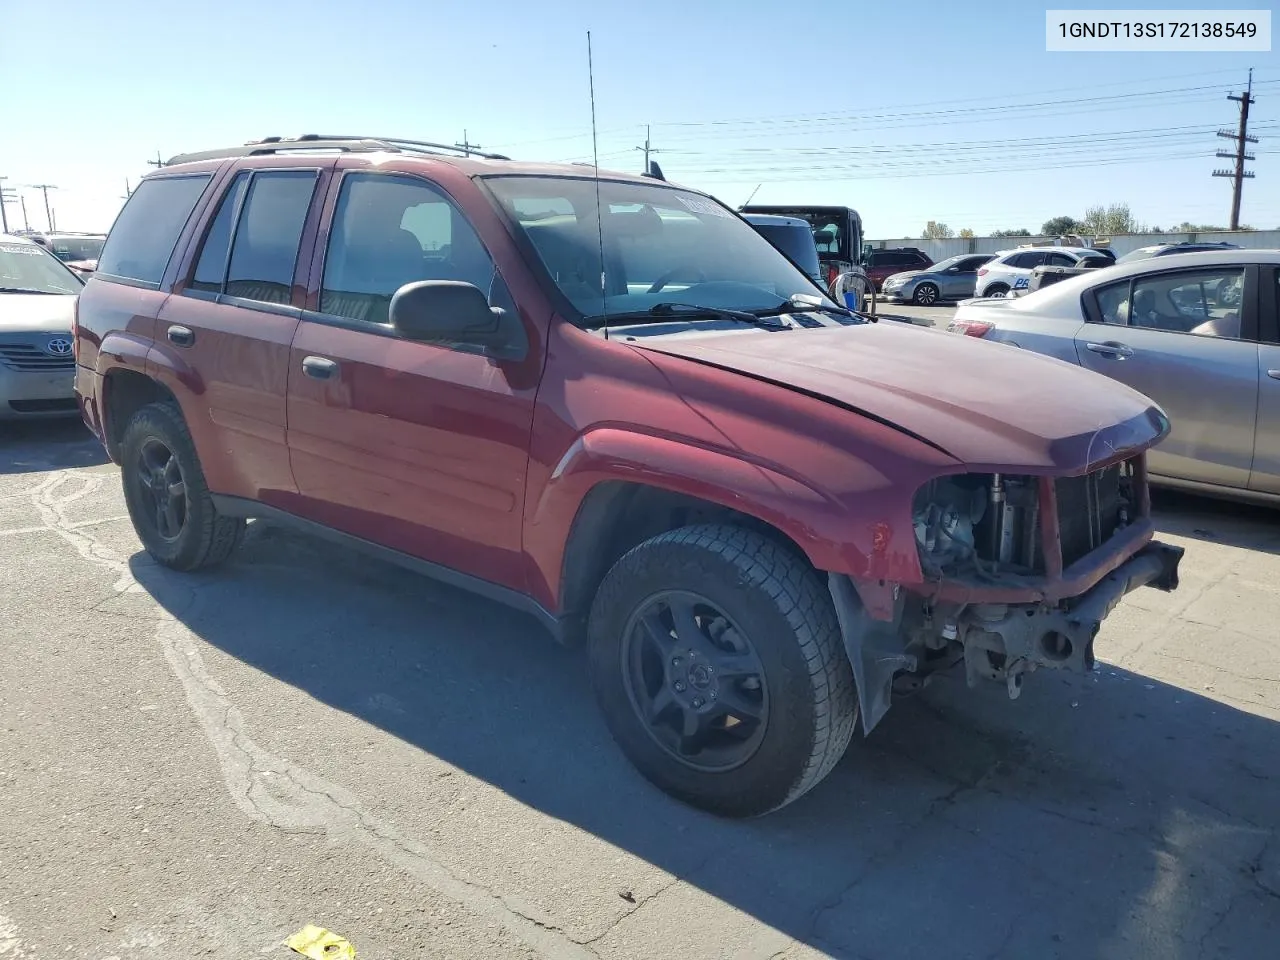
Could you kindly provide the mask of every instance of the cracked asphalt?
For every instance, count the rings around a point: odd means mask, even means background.
[[[870,739],[857,741],[829,779],[801,802],[757,822],[723,822],[678,805],[640,779],[613,746],[592,702],[581,657],[554,646],[531,620],[401,571],[260,523],[232,564],[217,572],[186,577],[159,568],[142,553],[123,510],[118,473],[78,424],[0,425],[0,958],[6,960],[290,957],[282,939],[311,922],[348,937],[362,959],[436,957],[763,958],[1247,958],[1276,956],[1280,932],[1280,513],[1158,494],[1162,534],[1188,548],[1179,592],[1138,591],[1115,611],[1097,642],[1102,667],[1089,677],[1037,674],[1014,703],[995,685],[969,692],[961,676],[942,678],[917,697],[897,703]]]

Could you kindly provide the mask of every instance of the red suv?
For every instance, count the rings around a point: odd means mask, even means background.
[[[875,249],[868,251],[864,259],[864,269],[878,292],[882,290],[884,281],[893,274],[927,269],[934,263],[928,255],[917,248],[893,248],[891,249]]]
[[[709,196],[653,179],[450,153],[446,148],[404,141],[304,137],[177,157],[143,181],[121,212],[79,303],[75,336],[78,395],[84,418],[122,470],[125,501],[142,544],[160,563],[186,572],[227,560],[253,517],[331,538],[530,612],[566,643],[586,640],[598,703],[619,746],[648,778],[679,798],[724,815],[758,815],[787,804],[822,780],[843,753],[859,716],[869,732],[887,711],[892,691],[963,660],[968,678],[998,680],[1013,696],[1036,667],[1091,669],[1097,626],[1123,594],[1144,584],[1173,589],[1182,551],[1153,541],[1143,452],[1168,432],[1166,417],[1148,399],[1108,378],[1028,352],[899,325],[871,323],[837,306],[737,214]]]

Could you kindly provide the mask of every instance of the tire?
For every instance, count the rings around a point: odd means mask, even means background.
[[[697,525],[661,534],[631,549],[607,574],[593,604],[588,628],[591,676],[597,699],[611,733],[628,759],[655,785],[684,802],[719,815],[747,818],[772,812],[799,798],[823,779],[844,753],[858,717],[854,684],[829,592],[820,577],[799,554],[750,530],[728,525]],[[694,735],[700,752],[685,755],[689,698],[656,712],[657,700],[695,696],[700,688],[709,699],[701,716],[728,711],[735,716]],[[696,615],[681,621],[697,628],[694,644],[666,629],[682,603],[691,603]],[[699,687],[701,663],[714,663],[716,655],[731,666],[713,678],[711,688]],[[649,620],[651,612],[669,601],[671,620]],[[698,655],[708,643],[714,648],[706,658]],[[760,719],[738,721],[755,710]],[[666,656],[648,653],[668,645]]]
[[[915,288],[912,299],[917,305],[926,306],[934,305],[938,300],[940,296],[940,290],[934,283],[924,282]]]
[[[215,566],[226,560],[242,540],[246,521],[217,514],[189,431],[179,409],[173,403],[155,403],[140,408],[127,425],[122,442],[122,480],[127,509],[136,532],[147,552],[163,565],[183,572]],[[183,493],[175,492],[180,485]]]
[[[993,283],[985,289],[981,296],[986,297],[1006,296],[1011,289],[1008,285],[1001,283]]]

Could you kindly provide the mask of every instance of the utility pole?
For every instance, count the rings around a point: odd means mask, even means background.
[[[146,161],[148,165],[160,168],[165,165],[159,150],[156,153],[156,158],[154,161],[150,160]]]
[[[25,195],[19,193],[19,200],[23,217],[24,229],[25,232],[29,233],[30,231],[29,219],[25,202]]]
[[[52,214],[49,202],[48,191],[52,189],[57,189],[56,185],[44,184],[33,184],[28,186],[33,189],[40,189],[43,194],[46,217],[49,231],[53,232],[55,228]]]
[[[125,193],[120,199],[127,201],[131,196],[132,191],[130,185],[129,179],[126,176],[125,181]]]
[[[642,172],[647,174],[650,169],[650,155],[661,151],[651,146],[650,133],[650,126],[646,124],[646,135],[644,145],[633,148],[643,152],[643,168]]]
[[[1236,148],[1233,152],[1218,151],[1216,155],[1221,158],[1235,159],[1234,170],[1222,169],[1213,171],[1213,177],[1230,177],[1233,181],[1233,194],[1229,229],[1233,231],[1238,230],[1243,180],[1254,177],[1254,172],[1244,170],[1244,163],[1255,159],[1254,155],[1246,153],[1247,143],[1258,143],[1258,138],[1248,135],[1247,130],[1249,106],[1257,101],[1251,96],[1252,80],[1252,69],[1250,69],[1247,89],[1240,96],[1228,95],[1228,99],[1240,103],[1240,114],[1238,132],[1234,134],[1226,130],[1219,130],[1216,136],[1236,141]]]
[[[464,151],[464,156],[470,156],[472,152],[477,151],[481,149],[481,145],[476,143],[469,142],[468,132],[464,129],[464,135],[463,142],[453,144]]]
[[[3,187],[3,181],[7,180],[7,177],[0,176],[0,234],[9,234],[9,228],[7,218],[6,205],[10,200],[10,196],[13,192],[10,188]]]

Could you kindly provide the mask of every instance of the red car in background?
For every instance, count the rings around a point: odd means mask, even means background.
[[[873,283],[877,292],[882,291],[884,282],[888,277],[897,273],[925,269],[933,265],[934,261],[925,253],[917,248],[905,247],[888,249],[875,249],[868,251],[864,258],[863,265],[865,271]]]

